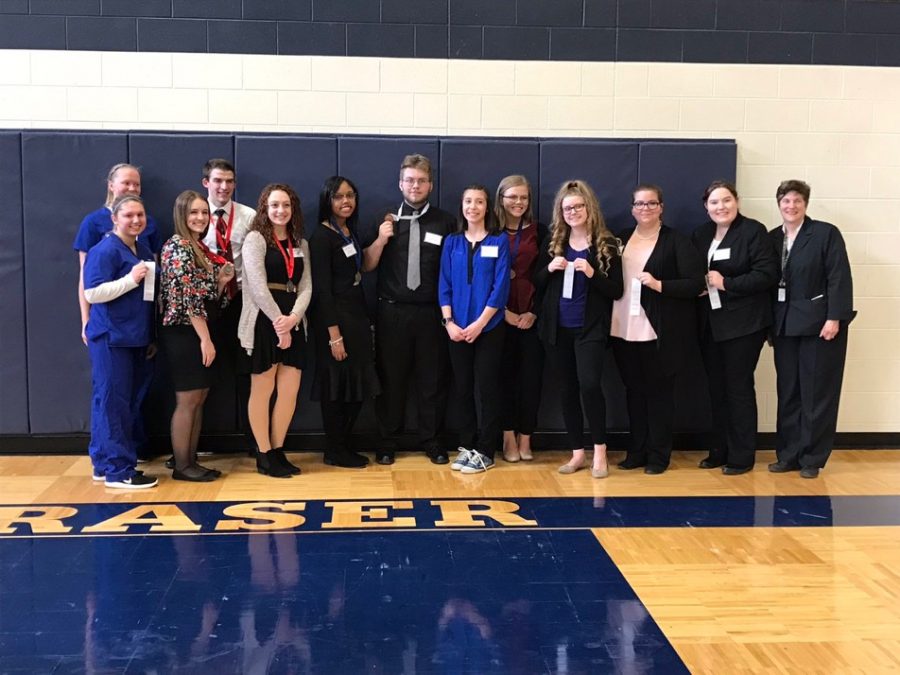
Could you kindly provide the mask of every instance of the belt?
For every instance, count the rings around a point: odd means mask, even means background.
[[[297,293],[297,288],[293,284],[289,288],[287,284],[267,283],[267,287],[270,289],[283,291],[295,294]]]

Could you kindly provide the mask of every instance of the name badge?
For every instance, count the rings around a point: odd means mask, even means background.
[[[485,258],[498,258],[498,245],[487,245],[485,246],[481,246],[481,256]]]
[[[349,258],[355,256],[357,251],[353,243],[350,243],[342,247],[342,250],[345,256]]]
[[[780,302],[785,302],[786,300],[786,289],[784,288],[778,288],[777,295],[777,301]]]
[[[721,248],[714,251],[712,259],[713,261],[728,260],[730,259],[730,248],[726,248],[722,249]]]
[[[435,233],[428,232],[425,234],[424,241],[426,243],[436,245],[441,245],[442,240],[442,236]]]
[[[296,247],[293,249],[293,257],[298,258],[298,257],[302,258],[303,256],[302,248]]]

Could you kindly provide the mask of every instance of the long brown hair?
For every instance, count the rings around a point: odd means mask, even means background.
[[[606,277],[613,257],[618,254],[621,243],[607,227],[595,193],[587,183],[580,180],[573,180],[562,184],[558,191],[554,200],[550,239],[548,249],[551,256],[564,256],[571,229],[564,219],[562,203],[567,196],[579,196],[584,200],[587,214],[587,225],[589,245],[597,250],[597,260],[602,274]]]
[[[268,246],[275,246],[275,239],[272,226],[267,213],[269,196],[275,191],[284,191],[289,197],[292,211],[288,229],[288,233],[293,241],[298,242],[304,235],[303,218],[299,196],[289,185],[285,184],[272,183],[265,186],[259,197],[256,214],[250,227],[250,231],[256,231],[262,234]]]
[[[179,194],[175,201],[173,209],[174,232],[188,241],[192,249],[195,263],[208,271],[212,271],[212,265],[199,244],[199,240],[205,236],[205,232],[195,237],[188,226],[187,221],[194,200],[200,200],[207,205],[207,198],[194,190],[186,190]],[[207,230],[209,227],[209,219],[208,217]]]

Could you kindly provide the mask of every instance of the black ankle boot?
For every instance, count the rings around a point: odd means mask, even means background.
[[[279,478],[288,478],[292,475],[290,471],[287,467],[281,465],[278,460],[277,455],[273,450],[265,453],[257,451],[256,458],[257,471],[261,474]]]
[[[369,459],[362,455],[343,448],[339,450],[326,451],[324,455],[324,464],[346,468],[362,468],[369,464]]]
[[[283,467],[293,475],[297,475],[301,474],[301,469],[292,463],[287,459],[282,447],[278,448],[273,448],[269,453],[275,455],[273,458]]]

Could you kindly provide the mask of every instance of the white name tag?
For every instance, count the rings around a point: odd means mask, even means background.
[[[296,247],[293,249],[293,257],[298,258],[298,257],[302,258],[303,256],[302,248]]]
[[[784,288],[778,288],[777,295],[777,301],[780,302],[785,302],[786,300],[786,289]]]
[[[481,252],[481,256],[485,258],[498,258],[498,246],[494,245],[485,245],[480,248]]]
[[[569,262],[564,271],[562,297],[566,299],[571,299],[573,296],[574,280],[575,268],[573,263]]]
[[[442,240],[442,236],[435,233],[428,232],[425,234],[424,241],[426,243],[436,245],[441,245]]]
[[[350,258],[356,255],[356,249],[353,243],[350,243],[342,247],[342,251],[343,251],[346,257]]]
[[[730,248],[721,248],[714,251],[712,259],[713,261],[728,260],[730,259]]]
[[[707,287],[709,300],[711,309],[716,310],[721,308],[721,302],[718,289],[713,286],[708,284]]]
[[[153,302],[155,290],[155,279],[156,263],[153,261],[144,261],[147,268],[147,273],[144,278],[143,301]]]
[[[642,284],[639,278],[633,278],[631,282],[631,289],[629,311],[629,316],[639,316],[641,308],[641,298]]]

